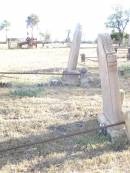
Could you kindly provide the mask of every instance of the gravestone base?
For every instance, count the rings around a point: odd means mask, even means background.
[[[125,124],[121,124],[123,125],[114,126],[106,129],[107,130],[107,134],[109,134],[111,138],[112,143],[115,143],[117,141],[122,141],[123,139],[124,143],[127,139],[126,130],[125,132],[126,128],[125,130]],[[106,118],[103,113],[102,113],[98,115],[98,121],[101,125],[105,125],[106,126],[110,124],[114,124],[115,123],[110,123]]]
[[[67,71],[67,70],[63,72],[63,77],[62,78],[64,86],[65,85],[79,86],[80,84],[80,72],[76,70],[71,70]]]

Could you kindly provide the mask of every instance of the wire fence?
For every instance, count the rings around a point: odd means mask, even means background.
[[[85,134],[99,130],[103,131],[105,130],[106,132],[106,129],[111,127],[118,126],[126,123],[123,121],[121,122],[120,122],[112,124],[99,126],[99,127],[87,130],[84,130],[75,132],[68,134],[63,135],[51,138],[45,140],[39,141],[33,143],[29,143],[16,146],[11,147],[4,149],[0,150],[0,154],[5,153],[9,151],[16,150],[21,148],[28,147],[35,145],[43,144],[53,142],[57,140],[65,139],[66,138],[70,138],[74,136]],[[21,71],[12,72],[8,72],[0,71],[0,74],[3,75],[63,75],[64,73],[62,72],[63,73],[55,72],[36,72],[28,71],[30,72],[26,71],[20,72]],[[64,74],[67,75],[80,75],[80,73],[66,73]]]
[[[11,147],[4,149],[0,150],[0,154],[1,154],[5,153],[9,151],[16,150],[26,147],[29,147],[35,145],[44,144],[56,141],[57,140],[59,140],[67,138],[71,138],[71,137],[85,134],[99,130],[104,131],[104,129],[107,130],[107,128],[108,128],[121,125],[125,124],[125,123],[123,120],[122,122],[114,123],[115,124],[111,124],[104,126],[106,125],[99,126],[99,127],[87,130],[83,130],[81,131],[75,132],[68,134],[63,135],[55,137],[40,141],[32,143],[25,144]]]
[[[64,75],[62,74],[67,75],[72,75],[70,76],[75,75],[80,75],[80,73],[76,72],[78,73],[67,73],[63,74],[65,73],[51,72],[36,72],[38,73],[34,72],[5,72],[1,71],[0,74],[3,75]]]

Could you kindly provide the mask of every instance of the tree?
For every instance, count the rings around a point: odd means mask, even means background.
[[[39,34],[42,41],[44,41],[44,43],[49,43],[51,40],[51,35],[47,30],[45,33],[41,32]]]
[[[40,40],[44,40],[44,38],[45,34],[43,32],[39,32],[40,38]]]
[[[119,32],[115,32],[115,30],[112,30],[111,37],[113,41],[118,42],[120,41],[120,37],[122,37],[127,40],[128,40],[128,35],[125,31],[123,34],[121,32],[121,36]]]
[[[27,17],[26,22],[27,28],[31,28],[31,35],[33,39],[33,31],[35,26],[37,26],[37,25],[40,21],[38,16],[35,14],[31,14],[31,15]]]
[[[123,38],[124,32],[130,20],[130,10],[124,10],[121,6],[117,6],[112,10],[114,10],[112,14],[107,18],[107,22],[105,23],[106,27],[111,28],[112,28],[113,31],[115,31],[115,33],[118,33],[119,41],[119,43],[121,43]]]
[[[49,32],[45,32],[44,37],[44,41],[45,43],[49,43],[51,40],[51,36]]]
[[[10,22],[6,20],[2,20],[4,21],[0,24],[0,30],[5,30],[5,32],[6,42],[8,39],[8,31],[10,26]]]

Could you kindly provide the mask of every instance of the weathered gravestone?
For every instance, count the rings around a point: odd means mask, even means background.
[[[129,33],[128,42],[128,50],[127,59],[130,60],[130,35]]]
[[[76,29],[74,33],[73,39],[70,51],[68,63],[67,69],[63,72],[63,80],[65,84],[72,85],[79,85],[80,81],[79,76],[80,78],[80,72],[76,70],[78,59],[80,47],[81,35],[82,35],[81,32],[82,34],[81,30],[81,26],[79,23],[76,27]]]
[[[118,80],[117,65],[117,61],[116,57],[115,52],[112,46],[112,42],[110,36],[107,34],[100,34],[98,37],[98,45],[97,50],[99,62],[99,67],[101,82],[102,93],[103,101],[103,114],[100,114],[98,117],[100,123],[103,124],[107,125],[117,123],[123,121],[122,108],[121,98],[119,89]],[[108,129],[108,133],[112,136],[110,137],[115,137],[121,135],[123,126],[122,125],[120,126],[116,126]]]

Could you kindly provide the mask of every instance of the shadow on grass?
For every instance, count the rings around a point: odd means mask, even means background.
[[[44,144],[39,144],[28,147],[26,147],[16,150],[9,151],[4,153],[0,152],[0,169],[1,169],[6,165],[17,165],[23,162],[23,161],[27,161],[29,162],[33,160],[38,159],[36,163],[35,164],[29,163],[27,168],[26,168],[29,172],[33,172],[35,170],[40,170],[44,171],[48,169],[50,166],[54,165],[63,164],[67,161],[77,159],[91,159],[97,156],[101,155],[105,152],[108,152],[112,150],[112,148],[108,139],[108,136],[99,135],[97,132],[94,132],[90,133],[70,138],[63,139],[48,143]],[[86,122],[80,121],[78,121],[73,123],[60,125],[60,126],[56,125],[48,127],[48,133],[42,133],[37,135],[25,136],[25,138],[16,138],[4,141],[5,142],[0,143],[0,149],[1,151],[7,148],[16,146],[26,144],[34,143],[42,140],[43,141],[50,138],[59,136],[61,135],[70,133],[85,129],[85,130],[93,128],[98,127],[97,121],[95,120],[90,120]],[[124,145],[123,148],[121,149],[124,149]]]

